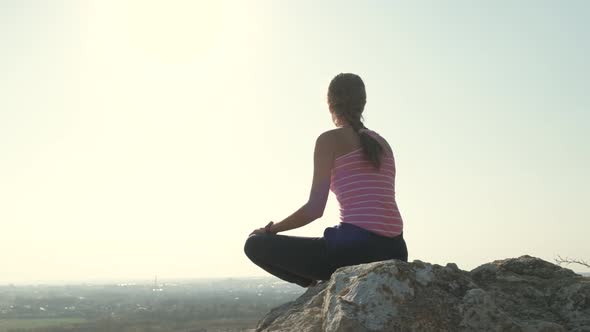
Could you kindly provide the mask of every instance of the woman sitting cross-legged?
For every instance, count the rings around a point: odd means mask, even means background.
[[[363,125],[361,116],[366,102],[365,86],[360,77],[350,73],[341,73],[331,80],[328,90],[327,99],[332,119],[337,128],[323,133],[317,138],[314,153],[314,168],[312,186],[308,202],[287,218],[277,223],[270,222],[264,227],[254,230],[245,241],[244,251],[248,258],[258,266],[277,277],[304,287],[314,286],[318,280],[329,280],[333,272],[340,267],[391,259],[407,261],[407,250],[403,235],[403,221],[395,199],[395,163],[392,149],[383,137]],[[299,228],[322,216],[330,190],[335,194],[340,207],[341,220],[339,224],[325,229],[322,237],[305,237],[281,235],[277,233]]]

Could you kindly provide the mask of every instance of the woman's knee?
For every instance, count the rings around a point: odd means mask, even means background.
[[[246,255],[247,256],[251,259],[256,256],[260,252],[261,244],[263,240],[264,235],[259,234],[255,234],[249,236],[244,245],[244,251]]]

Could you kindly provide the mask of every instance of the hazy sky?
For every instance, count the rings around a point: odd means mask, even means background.
[[[250,231],[286,217],[306,202],[311,184],[313,147],[317,135],[333,127],[324,97],[330,79],[341,71],[358,73],[367,86],[366,126],[387,138],[395,152],[397,170],[396,197],[403,219],[410,258],[441,264],[455,262],[465,270],[493,260],[529,254],[551,261],[559,255],[590,260],[589,220],[590,182],[590,4],[585,1],[406,1],[160,1],[0,1],[0,283],[100,279],[255,276],[268,274],[248,260],[242,249]],[[325,228],[339,223],[336,199],[331,193],[324,217],[286,235],[321,236]]]

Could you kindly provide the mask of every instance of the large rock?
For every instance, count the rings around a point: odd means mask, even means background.
[[[570,270],[530,256],[495,261],[481,266],[469,272],[458,269],[454,263],[443,266],[416,261],[409,263],[393,260],[343,267],[334,272],[330,280],[309,289],[296,300],[273,309],[259,322],[256,331],[316,331],[320,332],[347,331],[566,331],[590,331],[590,278],[578,275]]]

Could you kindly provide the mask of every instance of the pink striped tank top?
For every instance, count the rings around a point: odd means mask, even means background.
[[[386,237],[395,237],[403,232],[403,222],[395,198],[395,176],[396,172],[394,156],[384,149],[380,171],[376,169],[370,161],[365,159],[361,148],[360,148],[336,158],[331,173],[331,180],[330,189],[335,194],[340,206],[340,215],[341,223],[349,223]],[[377,133],[369,130],[368,133],[374,137]]]

